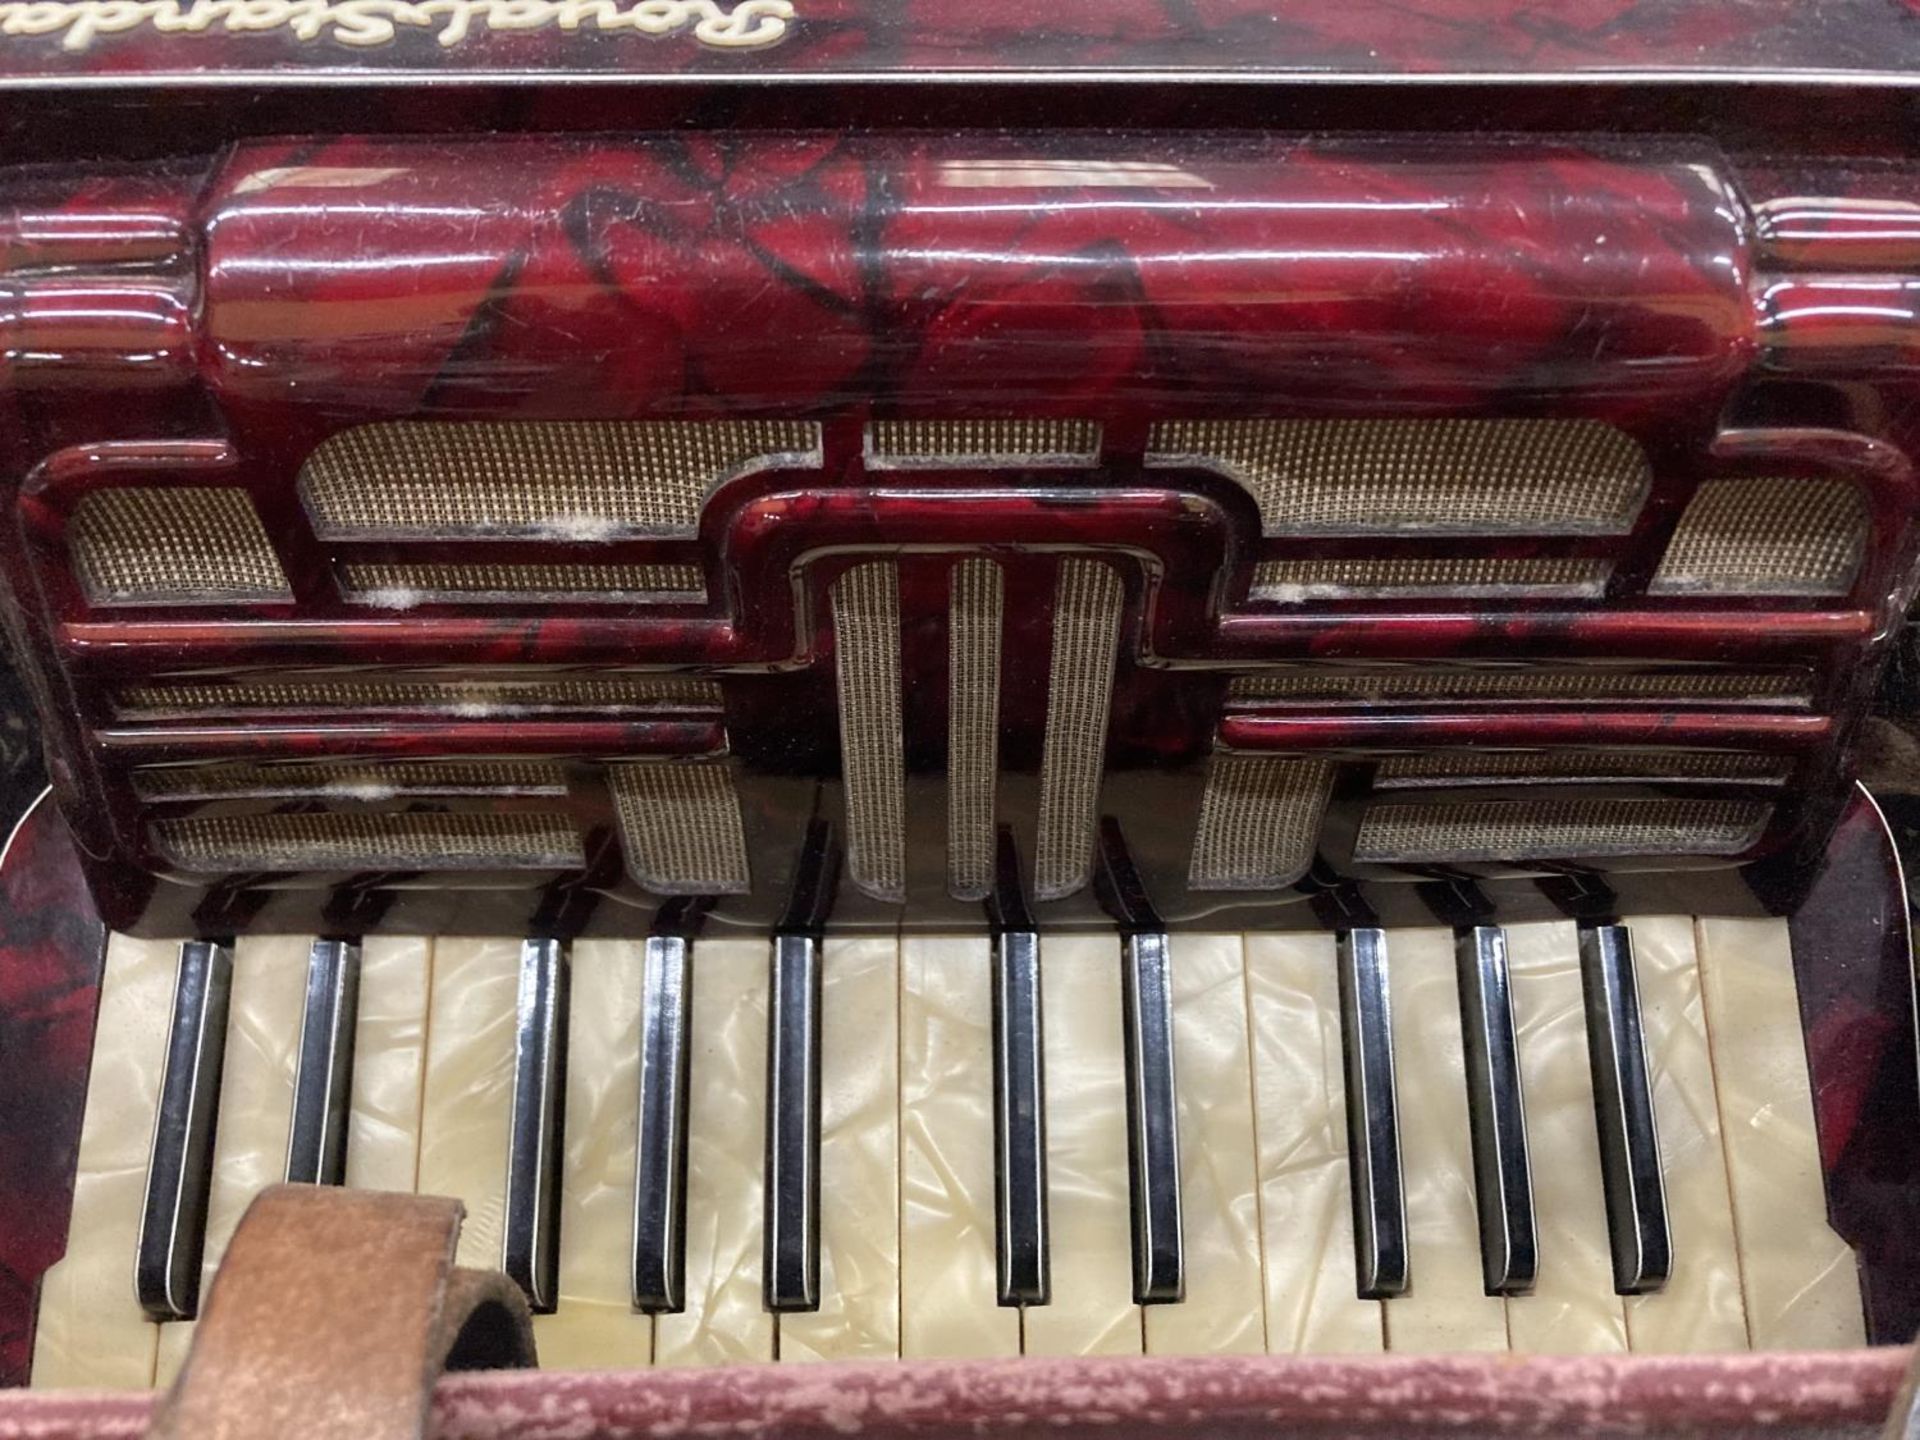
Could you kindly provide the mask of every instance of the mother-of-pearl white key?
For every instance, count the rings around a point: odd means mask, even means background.
[[[772,1360],[774,1323],[762,1302],[763,1195],[769,965],[766,939],[701,939],[692,947],[691,984],[684,1310],[654,1316],[655,1364],[690,1365]]]
[[[654,1317],[632,1311],[627,1270],[632,1227],[637,1115],[642,946],[634,941],[578,940],[571,947],[571,989],[566,1046],[566,1099],[558,1210],[560,1234],[557,1305],[553,1313],[534,1316],[536,1347],[543,1367],[560,1370],[635,1368],[652,1363]]]
[[[1051,1244],[1052,1294],[1050,1304],[1028,1308],[1023,1315],[1023,1351],[1029,1355],[1139,1354],[1143,1347],[1142,1308],[1134,1302],[1120,942],[1116,936],[1058,936],[1044,937],[1041,948],[1045,1122]]]
[[[1143,1306],[1148,1354],[1260,1352],[1265,1349],[1264,1296],[1259,1262],[1261,1242],[1243,949],[1239,934],[1173,936],[1171,942],[1175,1080],[1178,1103],[1186,1298],[1180,1303]]]
[[[416,1190],[434,942],[427,937],[385,936],[362,940],[345,1165],[345,1184],[351,1188],[411,1192]]]
[[[823,947],[821,975],[820,1186],[820,1303],[816,1311],[781,1313],[776,1324],[780,1361],[885,1359],[900,1352],[899,1189],[899,944],[894,938],[828,938]]]
[[[114,934],[106,948],[65,1255],[43,1277],[34,1341],[32,1383],[36,1388],[144,1389],[152,1384],[159,1327],[147,1319],[137,1300],[131,1274],[145,1196],[147,1166],[166,1053],[168,1020],[180,942],[148,941]]]
[[[1784,920],[1700,918],[1695,930],[1749,1337],[1754,1348],[1787,1350],[1854,1347],[1866,1342],[1853,1252],[1826,1224],[1825,1198],[1788,927]]]
[[[236,940],[204,1236],[201,1294],[204,1303],[214,1273],[238,1221],[261,1190],[284,1179],[301,1025],[312,936],[261,936]],[[190,1348],[194,1322],[178,1320],[161,1326],[154,1383],[162,1388],[171,1385]]]
[[[1727,1351],[1747,1348],[1748,1340],[1712,1061],[1690,916],[1631,917],[1625,922],[1632,941],[1672,1243],[1672,1273],[1660,1291],[1627,1297],[1625,1307],[1630,1348],[1636,1351]]]
[[[501,1266],[522,939],[515,937],[437,937],[434,944],[417,1185],[419,1193],[459,1198],[467,1209],[456,1256],[462,1267],[496,1269]]]
[[[999,1305],[997,1294],[990,940],[985,937],[904,937],[901,944],[900,1027],[901,1205],[900,1234],[901,1351],[906,1357],[1011,1355],[1020,1349],[1020,1310]]]
[[[1508,1298],[1506,1308],[1510,1348],[1523,1353],[1610,1353],[1627,1349],[1624,1306],[1615,1293],[1588,1045],[1577,925],[1570,921],[1523,924],[1507,927],[1507,953],[1532,1167],[1537,1247],[1540,1263],[1532,1292]]]
[[[1345,1071],[1335,940],[1333,934],[1249,935],[1245,939],[1265,1284],[1267,1348],[1274,1353],[1379,1351],[1384,1344],[1382,1302],[1356,1296],[1346,1110]]]
[[[1385,1303],[1387,1345],[1390,1350],[1428,1352],[1507,1349],[1506,1301],[1484,1294],[1454,937],[1451,930],[1419,928],[1388,932],[1388,958],[1411,1283],[1408,1293]]]

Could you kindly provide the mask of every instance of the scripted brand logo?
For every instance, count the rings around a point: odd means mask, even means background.
[[[640,0],[625,6],[618,0],[194,0],[184,7],[179,0],[8,0],[0,5],[0,36],[59,36],[63,50],[84,51],[99,37],[145,28],[161,34],[286,33],[301,41],[327,39],[361,48],[391,43],[402,28],[434,30],[440,46],[460,45],[476,29],[515,33],[552,27],[565,31],[592,30],[662,36],[690,28],[695,41],[718,48],[744,48],[768,45],[783,37],[796,14],[791,0],[739,0],[730,10],[715,0]]]

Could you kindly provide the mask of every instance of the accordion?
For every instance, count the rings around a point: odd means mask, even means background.
[[[0,1163],[0,1379],[0,1432],[96,1434],[154,1411],[155,1435],[303,1424],[323,1378],[415,1428],[440,1365],[528,1358],[596,1380],[446,1380],[438,1423],[458,1434],[492,1393],[530,1435],[559,1413],[598,1432],[881,1425],[1093,1429],[1137,1386],[1136,1428],[1875,1427],[1920,1320],[1920,1087],[1901,832],[1916,779],[1907,616],[1920,583],[1919,184],[1909,94],[1920,16],[1817,8],[1423,6],[981,9],[776,0],[2,0],[0,210],[0,605],[52,784],[1,862],[0,1050],[19,1090]],[[835,1363],[814,1399],[788,1366]]]

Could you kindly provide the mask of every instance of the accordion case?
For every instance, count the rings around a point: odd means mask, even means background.
[[[1503,1434],[1908,1434],[1907,1351],[1920,1327],[1920,1072],[1903,843],[1920,829],[1920,152],[1920,9],[1902,0],[1435,0],[1059,0],[0,0],[0,615],[49,781],[0,856],[0,1388],[0,1437],[153,1435]]]

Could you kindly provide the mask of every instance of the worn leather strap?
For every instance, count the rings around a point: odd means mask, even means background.
[[[425,1435],[431,1388],[444,1368],[514,1368],[534,1363],[530,1317],[520,1291],[499,1273],[456,1269],[453,1262],[463,1209],[457,1200],[285,1184],[265,1191],[253,1202],[233,1236],[201,1312],[186,1365],[155,1415],[149,1434],[157,1440],[260,1440],[281,1435],[309,1440],[418,1440]]]

